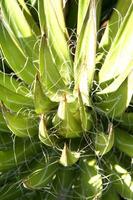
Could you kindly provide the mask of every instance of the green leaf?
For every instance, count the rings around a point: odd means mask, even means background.
[[[60,74],[54,61],[54,57],[49,48],[47,38],[45,38],[45,35],[44,35],[41,40],[40,47],[40,70],[39,68],[40,73],[40,77],[43,88],[45,92],[51,100],[52,98],[54,102],[55,101],[59,101],[59,98],[57,94],[59,91],[62,90],[66,89],[64,82]],[[56,100],[56,95],[57,95],[57,99]]]
[[[121,25],[122,24],[125,17],[131,4],[132,0],[125,0],[125,4],[123,7],[123,1],[119,0],[118,1],[115,8],[114,9],[110,18],[106,21],[107,23],[105,30],[99,45],[99,50],[98,50],[100,53],[98,57],[99,59],[99,57],[102,59],[98,61],[100,62],[103,58],[104,60],[104,57],[108,52],[112,44],[112,43],[117,35],[117,31],[118,32]]]
[[[34,141],[29,139],[27,140],[17,138],[15,139],[14,140],[14,145],[12,142],[12,145],[10,149],[4,151],[0,151],[0,170],[3,171],[7,171],[13,168],[17,167],[21,164],[27,162],[27,158],[28,159],[37,153],[37,152],[40,148],[39,143],[35,142],[35,139]]]
[[[133,32],[131,28],[133,19],[133,14],[132,10],[133,8],[133,4],[131,4],[129,9],[121,26],[120,27],[116,37],[110,49],[103,65],[99,73],[99,82],[100,84],[106,81],[106,82],[115,78],[119,75],[121,74],[125,71],[129,64],[132,60],[133,54],[132,46],[133,42],[133,38],[132,36]],[[125,50],[126,48],[126,52]]]
[[[41,114],[46,113],[52,110],[56,105],[55,103],[50,101],[50,100],[44,93],[42,89],[41,83],[40,82],[38,76],[36,76],[36,78],[34,88],[34,102],[35,110],[37,114]]]
[[[46,162],[45,163],[43,159],[40,163],[36,163],[36,167],[35,165],[34,168],[33,168],[31,173],[26,177],[25,178],[23,181],[23,183],[26,188],[33,189],[39,189],[47,187],[48,184],[51,183],[54,176],[58,169],[58,165],[57,160],[56,162],[54,158],[48,158],[50,159]]]
[[[115,118],[113,117],[119,116],[123,113],[124,113],[126,109],[129,105],[133,94],[133,86],[132,82],[133,78],[133,72],[131,72],[126,79],[125,79],[117,90],[113,92],[102,94],[97,95],[98,98],[96,103],[95,103],[97,107],[101,109],[102,111],[107,113],[108,116]],[[119,84],[118,82],[120,81],[121,83],[121,76],[120,79],[118,79],[115,81]],[[105,89],[106,91],[106,88]]]
[[[87,111],[87,107],[85,106],[84,106],[81,94],[80,93],[79,91],[78,99],[79,103],[79,107],[80,117],[82,125],[83,130],[87,132],[92,128],[92,120],[93,122],[92,117],[92,112],[91,111]]]
[[[103,188],[102,187],[102,178],[99,172],[99,169],[95,158],[94,157],[90,157],[86,159],[81,159],[79,165],[80,169],[79,176],[77,178],[75,186],[76,197],[78,197],[78,199],[88,199],[92,200],[101,197]]]
[[[0,132],[9,132],[10,131],[7,126],[2,113],[0,111]]]
[[[55,125],[60,135],[66,138],[71,138],[80,137],[82,134],[82,128],[80,123],[81,123],[77,109],[75,111],[74,107],[73,109],[74,103],[68,103],[66,98],[64,98],[64,99],[60,101],[58,109],[57,114],[55,117],[54,121],[54,125]],[[76,101],[75,102],[76,104]]]
[[[67,38],[66,28],[65,25],[63,13],[63,10],[61,6],[61,1],[55,1],[54,4],[52,0],[47,1],[45,0],[44,0],[44,11],[46,19],[45,18],[46,24],[46,28],[45,32],[48,42],[48,46],[52,54],[53,56],[54,54],[54,61],[57,68],[62,78],[66,85],[70,85],[72,81],[73,72],[72,65],[72,60],[69,49]]]
[[[38,130],[37,123],[37,119],[35,117],[21,114],[22,113],[12,113],[11,111],[7,110],[7,109],[3,104],[2,108],[3,114],[8,127],[12,132],[13,133],[17,136],[22,137],[30,137],[36,134],[37,134]]]
[[[69,166],[70,166],[76,163],[80,157],[80,153],[78,152],[74,152],[69,149],[66,144],[64,144],[64,148],[63,148],[61,156],[59,161],[62,165],[66,167]]]
[[[115,145],[118,149],[126,154],[131,157],[133,157],[133,144],[132,146],[133,142],[133,135],[129,134],[128,131],[117,128],[115,130],[114,128],[115,138]]]
[[[19,77],[27,83],[30,84],[32,83],[34,79],[35,71],[36,71],[34,66],[29,58],[25,56],[24,52],[22,50],[15,39],[14,39],[12,35],[9,34],[8,30],[4,27],[2,23],[0,23],[0,35],[1,35],[0,39],[0,43],[2,50],[3,53],[9,65],[18,77]]]
[[[14,94],[14,92],[24,96],[28,96],[30,92],[28,88],[24,83],[19,80],[17,80],[12,76],[3,72],[0,71],[0,85],[2,85],[6,88],[13,92]]]
[[[94,76],[95,68],[96,45],[96,8],[95,1],[91,1],[90,4],[90,6],[86,5],[86,13],[81,30],[79,36],[77,40],[76,53],[74,63],[74,69],[75,89],[75,94],[77,94],[79,89],[84,103],[85,104],[88,106],[92,105],[91,104],[90,97],[90,91],[91,89]],[[79,7],[79,11],[80,13],[80,9]]]
[[[34,29],[35,25],[34,20],[33,20],[31,15],[29,13],[28,15],[28,19],[30,20],[27,20],[24,14],[25,9],[21,9],[17,0],[9,0],[11,1],[6,0],[2,0],[1,3],[2,16],[3,18],[4,24],[6,20],[6,24],[10,30],[14,33],[14,35],[19,43],[19,44],[25,53],[25,54],[31,58],[33,57],[37,59],[38,49],[36,48],[37,46],[36,41],[37,43],[37,37],[34,31]],[[28,22],[32,19],[32,24]],[[25,3],[21,4],[24,5],[24,4]],[[26,9],[26,4],[25,7]],[[21,20],[21,24],[20,22]],[[34,49],[34,52],[33,50]]]
[[[39,137],[40,141],[44,143],[45,145],[53,147],[55,146],[57,140],[57,136],[54,135],[51,131],[47,129],[47,123],[46,119],[44,115],[41,115],[39,125]]]
[[[12,91],[0,84],[0,90],[1,92],[0,99],[8,108],[17,112],[18,111],[22,109],[23,108],[33,108],[33,100],[30,98],[17,93]]]
[[[108,134],[103,133],[105,132],[100,132],[96,133],[95,146],[95,150],[97,155],[101,155],[102,156],[108,152],[110,151],[114,144],[114,132],[112,128],[112,124],[110,124],[109,127]]]

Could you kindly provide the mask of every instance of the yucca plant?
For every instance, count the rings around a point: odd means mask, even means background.
[[[76,199],[85,200],[120,200],[122,196],[125,199],[133,199],[132,161],[133,151],[133,139],[132,135],[133,127],[133,114],[132,110],[133,100],[133,32],[132,28],[133,18],[133,4],[132,0],[125,0],[123,5],[123,0],[118,0],[110,15],[105,15],[103,11],[103,1],[93,0],[77,0],[79,1],[51,0],[26,1],[22,0],[0,0],[1,15],[0,18],[0,46],[1,50],[0,83],[0,176],[0,200],[25,199],[72,200]]]

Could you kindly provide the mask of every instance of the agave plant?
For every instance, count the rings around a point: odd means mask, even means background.
[[[0,185],[0,194],[1,200],[23,199],[74,200],[104,200],[109,199],[118,200],[122,197],[126,199],[133,199],[132,161],[133,151],[133,139],[132,135],[133,127],[133,113],[132,108],[133,102],[132,98],[133,94],[133,30],[131,29],[133,20],[133,4],[132,0],[125,0],[124,5],[122,0],[118,0],[110,15],[106,17],[103,7],[105,2],[96,0],[80,0],[76,1],[50,0],[29,1],[19,0],[0,0],[1,15],[0,18],[0,46],[1,50],[0,83]]]

